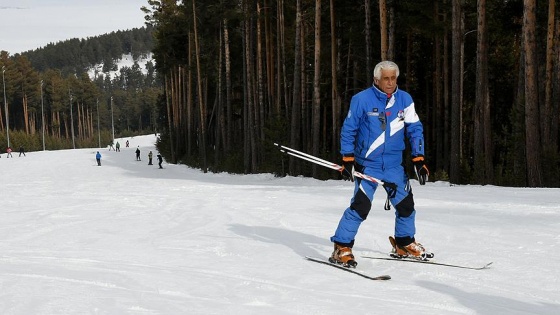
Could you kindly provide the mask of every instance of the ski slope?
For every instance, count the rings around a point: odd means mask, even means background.
[[[250,175],[213,174],[183,166],[164,163],[164,169],[157,169],[155,135],[120,139],[121,153],[102,148],[102,167],[96,166],[95,149],[29,152],[26,157],[0,158],[0,171],[2,175],[0,219],[0,314],[268,314],[560,314],[560,189],[513,188],[490,186],[451,186],[445,182],[428,183],[423,187],[412,181],[417,211],[417,239],[435,253],[438,262],[478,265],[493,261],[492,268],[484,270],[467,270],[432,265],[365,259],[361,255],[383,255],[391,249],[387,237],[393,233],[394,212],[383,210],[386,194],[378,191],[369,218],[362,224],[354,250],[361,270],[373,275],[390,274],[390,281],[371,281],[337,269],[305,260],[304,256],[328,257],[333,249],[329,240],[352,194],[353,183],[335,180],[323,181],[299,177],[277,178],[270,174]],[[154,166],[147,165],[147,153],[154,151]],[[141,148],[142,161],[135,161],[136,146]],[[125,148],[125,140],[130,140],[130,148]]]

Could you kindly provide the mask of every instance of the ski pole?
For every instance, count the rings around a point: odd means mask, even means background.
[[[294,149],[275,143],[274,144],[280,148],[280,151],[284,151],[289,154],[296,157],[300,157],[301,158],[317,164],[325,164],[322,166],[325,166],[336,170],[340,170],[342,167],[336,164],[331,162],[303,152]],[[298,156],[299,155],[304,156],[302,157]],[[308,158],[307,159],[303,158],[304,157]],[[291,154],[289,153],[292,152]]]
[[[341,171],[342,167],[341,166],[336,164],[316,157],[290,148],[279,145],[275,143],[275,145],[279,146],[280,148],[281,146],[280,151],[287,154],[316,164],[329,168],[339,171]]]
[[[287,154],[310,162],[329,168],[334,169],[332,170],[342,171],[343,167],[339,165],[322,159],[317,157],[294,149],[275,143],[273,144],[280,148],[280,151]],[[353,171],[353,176],[361,178],[383,186],[387,185],[386,183],[378,179],[368,175],[355,171]]]

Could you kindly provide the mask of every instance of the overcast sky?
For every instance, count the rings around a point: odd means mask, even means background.
[[[144,13],[140,10],[141,6],[147,5],[147,0],[0,0],[0,50],[8,51],[10,55],[42,47],[48,44],[72,38],[85,38],[100,35],[114,31],[138,28],[144,26]]]

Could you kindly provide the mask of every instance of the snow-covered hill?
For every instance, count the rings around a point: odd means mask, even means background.
[[[103,64],[98,64],[89,69],[87,73],[92,80],[101,74],[105,75],[109,75],[112,80],[115,76],[115,75],[119,74],[121,69],[125,67],[132,68],[136,61],[141,72],[145,75],[147,74],[147,63],[150,62],[155,63],[152,53],[148,53],[141,56],[135,60],[131,54],[124,54],[120,59],[115,62],[117,70],[107,72],[103,72]]]
[[[392,281],[372,281],[302,259],[306,255],[327,257],[333,248],[329,240],[354,188],[350,182],[316,180],[298,177],[276,178],[270,174],[253,175],[207,174],[184,166],[164,164],[164,170],[147,164],[147,153],[154,150],[155,135],[139,137],[120,139],[121,153],[102,148],[102,167],[95,166],[95,149],[31,152],[26,157],[0,158],[0,172],[3,176],[0,230],[0,314],[337,314],[558,314],[560,310],[560,273],[557,263],[560,259],[560,189],[509,188],[490,186],[451,186],[446,182],[429,183],[423,187],[412,181],[416,201],[418,240],[435,252],[437,261],[475,265],[493,261],[492,269],[478,271],[409,263],[362,259],[360,255],[382,255],[390,249],[387,236],[393,234],[393,211],[384,211],[385,192],[378,192],[369,218],[362,226],[354,247],[360,269],[373,275],[390,274]],[[142,161],[135,161],[134,149],[141,148]]]

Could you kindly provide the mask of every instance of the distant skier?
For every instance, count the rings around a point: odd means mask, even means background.
[[[7,154],[7,158],[12,157],[13,159],[12,153],[12,149],[11,147],[7,147],[7,151],[6,149]]]
[[[114,141],[111,141],[110,145],[109,146],[109,150],[110,152],[112,148],[115,152],[114,144]]]
[[[120,144],[117,140],[116,147],[116,152],[120,152]]]
[[[137,161],[141,161],[140,156],[140,151],[139,146],[138,146],[135,152],[136,152],[136,159]]]
[[[163,161],[161,154],[158,154],[157,156],[159,168],[162,169],[162,159]]]
[[[101,155],[99,151],[97,151],[96,155],[96,159],[98,166],[101,166]]]
[[[127,139],[126,144],[127,149],[129,146],[129,142]]]
[[[148,165],[153,165],[152,161],[153,155],[152,151],[151,150],[148,154],[149,161]]]
[[[20,146],[19,151],[19,156],[20,158],[23,153],[24,157],[26,156],[25,151],[23,146]]]

